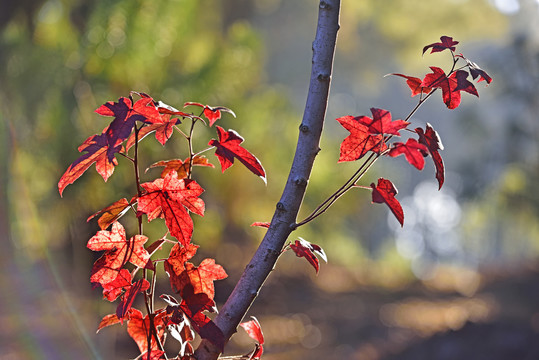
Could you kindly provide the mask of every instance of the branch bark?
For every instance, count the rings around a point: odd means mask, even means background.
[[[284,245],[291,232],[295,229],[297,215],[303,200],[315,158],[320,149],[319,144],[325,118],[330,86],[337,34],[339,28],[340,0],[322,0],[319,4],[319,10],[317,28],[313,47],[312,68],[308,95],[299,133],[295,155],[286,185],[271,222],[269,229],[231,294],[214,322],[222,331],[226,340],[228,341],[247,312],[269,274],[273,269]],[[199,360],[216,360],[220,354],[220,350],[209,341],[203,340],[195,352],[195,357]]]

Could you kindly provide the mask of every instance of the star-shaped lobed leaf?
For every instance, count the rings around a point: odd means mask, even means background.
[[[126,240],[125,230],[119,222],[112,223],[112,231],[102,230],[97,232],[88,242],[87,247],[91,250],[96,251],[100,251],[104,250],[105,252],[94,264],[92,269],[91,280],[92,283],[98,283],[102,285],[110,283],[116,279],[121,269],[127,262],[131,262],[132,264],[141,268],[152,266],[149,254],[142,245],[147,241],[147,237],[142,235],[136,235],[130,239]]]
[[[102,284],[103,290],[103,297],[112,302],[116,300],[121,294],[123,290],[129,288],[132,284],[132,277],[130,273],[127,269],[121,269],[118,274],[114,280],[106,284]]]
[[[168,229],[171,235],[177,238],[184,246],[190,242],[193,230],[193,222],[188,212],[190,211],[202,216],[204,215],[205,206],[203,200],[198,197],[205,191],[195,181],[187,179],[178,179],[176,171],[170,171],[164,178],[160,178],[150,183],[145,183],[141,184],[145,191],[143,195],[138,198],[138,211],[148,215],[148,222],[159,217],[164,218]]]
[[[383,135],[376,135],[371,133],[366,125],[362,124],[359,120],[359,117],[345,116],[336,119],[342,126],[350,132],[350,135],[343,140],[340,147],[340,156],[338,162],[353,161],[360,159],[369,151],[380,153],[388,148],[384,140]]]
[[[184,246],[178,243],[172,247],[169,256],[164,262],[164,268],[169,276],[172,288],[176,288],[176,291],[180,291],[182,286],[176,287],[176,279],[179,275],[185,271],[185,263],[195,255],[197,250],[199,246],[194,244],[190,243]]]
[[[214,281],[223,279],[227,277],[227,274],[221,265],[216,264],[214,259],[207,258],[202,261],[198,267],[189,262],[185,263],[185,271],[180,274],[177,278],[176,288],[180,288],[182,289],[189,284],[193,287],[194,294],[206,294],[209,298],[213,300],[215,295]]]
[[[95,163],[97,172],[107,181],[114,171],[114,167],[119,163],[113,154],[120,152],[122,148],[121,144],[114,146],[109,146],[109,142],[105,133],[98,135],[94,135],[85,140],[83,144],[78,148],[79,152],[87,151],[87,153],[81,156],[74,162],[73,162],[59,180],[58,185],[59,192],[61,196],[65,188],[70,184],[77,180],[91,165]]]
[[[240,135],[233,130],[225,131],[221,126],[216,126],[219,140],[211,139],[208,145],[216,147],[215,155],[216,155],[221,165],[222,171],[223,172],[231,166],[233,165],[235,157],[243,164],[253,173],[261,178],[266,184],[266,176],[264,168],[258,159],[250,152],[240,145],[244,140]]]
[[[443,150],[443,145],[440,138],[438,134],[428,122],[424,131],[422,128],[416,128],[415,130],[419,137],[419,142],[427,147],[429,153],[433,159],[436,171],[436,177],[438,181],[440,190],[444,182],[445,176],[445,172],[443,160],[438,150]]]
[[[427,146],[418,142],[417,140],[409,138],[406,143],[399,142],[393,143],[392,147],[388,153],[389,156],[394,157],[404,154],[407,161],[419,170],[421,170],[424,168],[425,162],[423,154],[427,151]]]
[[[139,142],[141,140],[151,133],[155,132],[155,137],[161,145],[165,145],[172,135],[174,126],[181,123],[178,118],[172,118],[171,120],[169,115],[163,115],[162,121],[152,123],[141,128],[136,135],[134,131],[129,138],[126,144],[126,151],[130,149],[134,145],[135,141],[135,136],[137,137]]]
[[[399,202],[395,197],[398,192],[397,190],[391,181],[383,178],[379,178],[377,184],[371,183],[372,193],[372,203],[385,203],[390,209],[401,225],[403,227],[404,217],[404,213],[402,208]]]
[[[399,130],[406,128],[410,124],[403,120],[392,120],[391,113],[387,110],[375,108],[371,108],[372,118],[365,116],[361,116],[357,118],[358,122],[363,125],[367,126],[369,133],[374,134],[379,134],[384,135],[388,134],[393,135],[400,136]]]
[[[106,132],[107,138],[110,144],[115,146],[122,143],[130,136],[136,121],[147,122],[152,123],[154,118],[160,118],[161,116],[155,107],[151,98],[142,98],[133,104],[130,98],[121,97],[117,102],[109,101],[94,111],[101,115],[114,117]]]
[[[453,73],[448,77],[442,69],[437,67],[431,66],[432,73],[426,75],[422,82],[422,86],[434,88],[441,88],[443,101],[449,109],[455,109],[460,105],[461,99],[460,91],[465,91],[478,97],[477,91],[473,84],[466,79],[468,75],[467,71],[459,70]]]
[[[208,298],[213,300],[215,295],[214,281],[226,278],[227,274],[221,265],[216,264],[214,259],[204,259],[198,267],[187,261],[195,255],[198,246],[191,244],[182,247],[179,243],[172,248],[168,259],[165,260],[164,267],[169,276],[172,287],[184,297],[183,291],[188,285],[194,294],[205,294]]]
[[[423,55],[429,48],[431,49],[431,53],[440,52],[445,50],[448,49],[454,52],[456,50],[455,46],[459,43],[458,41],[454,41],[452,37],[444,36],[443,36],[439,39],[442,41],[434,43],[428,45],[423,48]]]

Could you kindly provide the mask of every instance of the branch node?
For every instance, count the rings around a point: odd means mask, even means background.
[[[296,178],[294,181],[297,186],[303,187],[307,186],[308,180],[303,177],[299,177],[301,178]]]
[[[329,81],[331,76],[330,74],[326,73],[322,73],[318,75],[317,78],[320,81]]]
[[[301,124],[299,128],[301,132],[306,133],[309,131],[309,126],[304,124]]]
[[[276,206],[276,209],[280,211],[285,211],[285,207],[283,203],[282,202],[278,202]]]
[[[321,10],[322,9],[327,10],[329,11],[332,8],[330,4],[325,1],[321,1],[319,6]]]

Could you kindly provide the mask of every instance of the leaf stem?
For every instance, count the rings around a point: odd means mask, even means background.
[[[189,164],[188,171],[187,175],[188,179],[191,179],[191,174],[193,166],[193,159],[194,157],[192,140],[194,131],[194,127],[196,122],[196,119],[192,119],[189,135],[187,138],[188,142],[189,154]]]

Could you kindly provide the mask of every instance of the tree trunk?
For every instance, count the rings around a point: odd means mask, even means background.
[[[284,191],[280,200],[277,205],[270,227],[250,262],[246,267],[236,286],[214,321],[222,331],[227,342],[228,341],[247,312],[269,274],[273,269],[284,245],[288,237],[295,227],[297,215],[305,193],[315,158],[320,149],[319,144],[326,113],[337,34],[339,27],[340,0],[321,0],[319,6],[319,11],[316,35],[313,44],[312,68],[308,95],[301,125],[294,159]],[[218,358],[220,351],[217,347],[204,339],[194,354],[198,360],[213,360]]]

